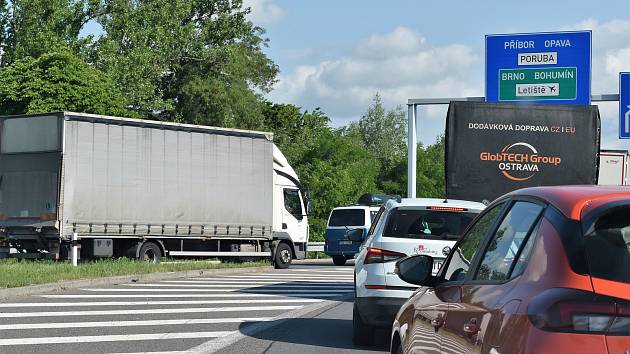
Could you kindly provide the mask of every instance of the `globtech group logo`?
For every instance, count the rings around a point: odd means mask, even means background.
[[[506,146],[498,152],[494,152],[484,151],[480,153],[479,157],[481,161],[485,161],[497,163],[497,167],[504,177],[514,181],[526,181],[532,178],[546,166],[559,166],[562,162],[562,158],[558,156],[552,156],[541,154],[535,147],[528,143],[524,142],[517,142]]]

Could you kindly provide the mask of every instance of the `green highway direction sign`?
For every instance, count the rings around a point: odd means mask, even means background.
[[[552,68],[502,69],[499,70],[499,101],[536,100],[548,99],[567,100],[575,100],[577,93],[577,67],[554,67]]]
[[[556,104],[570,104],[587,105],[591,103],[591,31],[577,31],[573,32],[562,32],[486,35],[486,89],[485,102],[514,102]]]

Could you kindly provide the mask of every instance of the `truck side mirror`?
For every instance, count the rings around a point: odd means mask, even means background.
[[[433,264],[433,258],[426,255],[414,255],[401,260],[396,263],[394,272],[405,282],[417,285],[428,285],[430,279],[431,279]]]
[[[310,201],[307,201],[306,210],[306,214],[309,215],[311,214],[312,210],[312,205]]]
[[[361,242],[363,238],[363,229],[353,229],[346,232],[346,237],[350,240],[356,242]]]

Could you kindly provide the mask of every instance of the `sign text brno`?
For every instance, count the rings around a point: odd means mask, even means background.
[[[630,73],[626,72],[621,72],[619,79],[619,91],[620,95],[619,104],[619,139],[630,139]]]
[[[486,35],[486,102],[520,102],[589,105],[591,101],[591,64],[592,36],[591,31],[492,35]]]

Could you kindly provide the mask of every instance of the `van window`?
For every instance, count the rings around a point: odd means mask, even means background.
[[[396,209],[391,212],[385,229],[383,233],[384,237],[423,239],[437,239],[448,238],[457,239],[477,214],[468,212],[459,212],[441,211],[421,209]]]
[[[595,277],[618,282],[630,283],[630,207],[623,207],[604,214],[594,225],[594,230],[585,237],[585,247],[587,254],[590,274]]]
[[[365,209],[334,209],[331,214],[328,226],[365,226]]]

